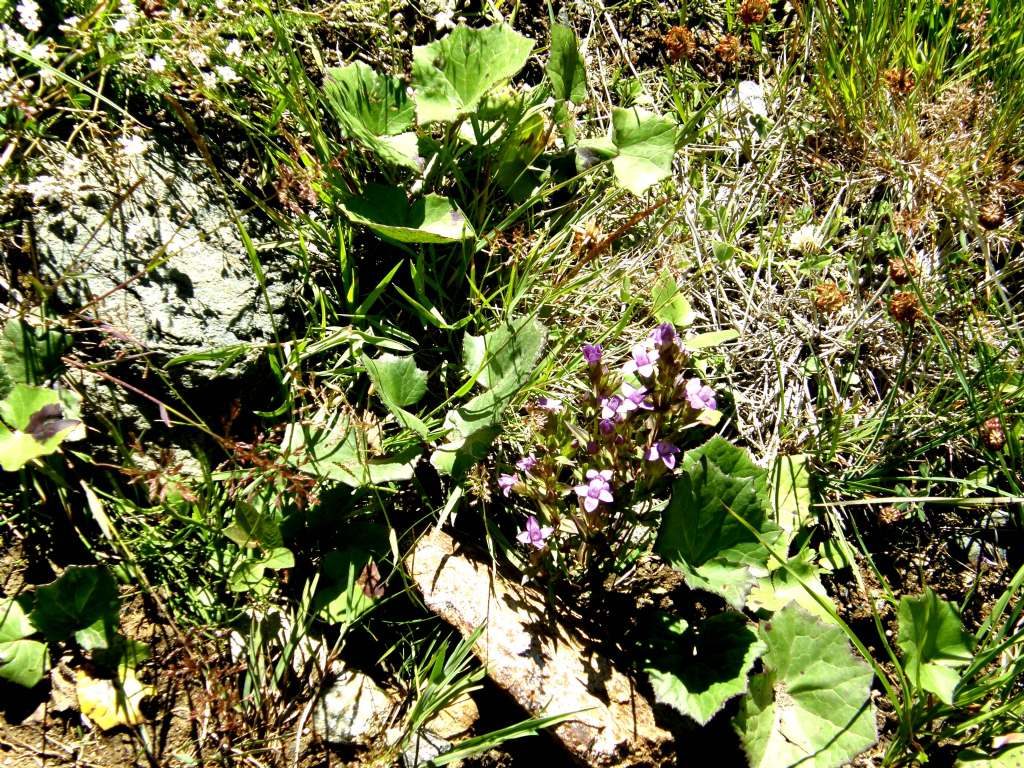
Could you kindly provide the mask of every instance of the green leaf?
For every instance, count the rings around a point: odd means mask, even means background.
[[[88,651],[108,649],[117,635],[116,617],[108,614],[99,618],[92,624],[87,627],[78,630],[74,633],[75,641],[82,649]]]
[[[417,145],[415,133],[406,133],[413,126],[414,106],[407,95],[405,86],[400,78],[379,74],[363,62],[354,62],[341,67],[327,70],[324,87],[327,103],[350,135],[360,141],[386,160],[417,169]]]
[[[897,643],[904,656],[904,667],[910,681],[918,688],[935,694],[946,704],[953,705],[955,687],[960,683],[959,673],[953,668],[969,663],[972,659],[971,639],[964,631],[959,617],[953,605],[937,596],[929,587],[920,597],[901,597],[898,613],[899,621]]]
[[[48,660],[45,644],[36,640],[26,639],[38,631],[18,601],[13,599],[0,601],[0,677],[27,688],[33,688],[44,676],[48,665]]]
[[[320,587],[314,600],[314,608],[322,619],[333,624],[351,625],[372,608],[380,594],[379,575],[371,553],[355,546],[327,553],[322,560]]]
[[[431,457],[431,463],[440,472],[457,477],[474,464],[484,458],[498,433],[503,413],[520,389],[529,382],[545,344],[546,330],[538,320],[528,317],[506,323],[480,338],[466,334],[463,345],[463,360],[465,369],[470,376],[477,375],[476,382],[487,389],[459,408],[451,411],[445,417],[444,426],[448,431],[446,443],[438,447]]]
[[[741,701],[734,723],[748,757],[751,768],[837,768],[874,744],[877,739],[874,710],[869,697],[873,675],[870,666],[853,654],[842,630],[836,625],[823,623],[796,606],[789,605],[759,627],[759,635],[767,649],[760,659],[765,671],[751,678],[749,691]]]
[[[242,592],[253,590],[258,590],[265,585],[265,570],[270,569],[275,570],[295,567],[294,555],[288,548],[278,547],[268,551],[258,558],[248,558],[240,561],[229,578],[228,586],[231,591]]]
[[[62,442],[81,424],[78,420],[63,418],[63,406],[57,392],[47,388],[16,384],[0,404],[0,416],[7,425],[0,424],[0,466],[6,471],[16,471],[32,460],[56,452]]]
[[[677,327],[685,327],[691,324],[695,318],[695,314],[686,298],[679,289],[675,279],[668,270],[663,270],[659,275],[652,290],[652,306],[651,313],[658,321],[670,323]]]
[[[494,87],[507,81],[524,66],[534,45],[532,40],[516,32],[509,25],[502,24],[480,29],[471,29],[461,25],[443,38],[428,45],[413,47],[412,79],[415,95],[417,117],[422,125],[434,122],[453,122],[474,112],[484,96]]]
[[[22,319],[12,318],[6,323],[0,342],[0,369],[4,375],[0,375],[3,384],[0,388],[0,397],[5,397],[15,383],[37,385],[51,378],[60,366],[60,357],[70,346],[70,336],[61,332],[34,327]]]
[[[365,225],[381,236],[405,243],[430,243],[439,244],[457,242],[475,237],[475,232],[463,213],[454,202],[447,198],[431,193],[409,202],[403,189],[370,183],[359,197],[350,198],[341,207],[352,221]]]
[[[551,28],[551,45],[549,59],[545,71],[552,86],[554,99],[581,104],[586,98],[586,64],[580,52],[576,35],[572,28],[559,24],[554,24]]]
[[[628,109],[612,108],[612,140],[618,151],[612,162],[615,177],[619,184],[638,196],[652,185],[670,176],[675,152],[678,130],[671,118],[657,116],[637,108]]]
[[[775,522],[784,530],[790,540],[803,527],[811,524],[814,519],[811,509],[811,498],[806,454],[778,456],[772,470],[772,504]]]
[[[814,561],[814,553],[809,550],[804,550],[786,562],[786,568],[778,568],[766,577],[761,578],[748,595],[746,606],[748,610],[755,612],[763,610],[772,613],[777,612],[793,601],[812,614],[825,621],[832,619],[830,613],[808,593],[808,589],[825,600],[827,604],[832,604],[820,579],[820,570]]]
[[[546,328],[532,316],[512,321],[508,321],[481,337],[466,334],[463,341],[463,361],[466,372],[471,376],[476,375],[476,383],[484,388],[506,392],[517,390],[528,382],[533,372],[546,338]]]
[[[719,438],[714,438],[703,446],[686,453],[680,467],[680,476],[673,484],[671,498],[663,516],[655,546],[656,552],[681,573],[690,588],[703,589],[720,595],[740,610],[755,579],[752,569],[766,570],[770,551],[740,519],[745,521],[764,538],[773,543],[781,532],[766,519],[765,472],[754,466],[744,451]]]
[[[765,647],[740,613],[726,612],[710,617],[698,629],[688,627],[685,621],[668,618],[660,637],[655,638],[644,668],[649,678],[657,701],[669,705],[703,725],[710,721],[721,709],[728,700],[745,692],[748,686],[748,675]]]
[[[361,361],[366,369],[381,398],[388,407],[403,407],[412,405],[419,401],[426,392],[427,380],[426,372],[418,369],[412,356],[398,356],[387,353],[375,359],[363,355]]]
[[[283,540],[277,521],[262,513],[250,504],[245,502],[238,502],[235,507],[235,517],[233,522],[224,529],[224,534],[232,541],[242,547],[254,547],[258,545],[266,549],[272,549],[282,546]]]
[[[728,329],[719,331],[710,332],[689,336],[684,339],[684,344],[687,349],[695,351],[702,349],[714,347],[735,339],[739,338],[740,334],[736,329]]]
[[[1024,746],[1016,745],[1002,750],[995,754],[990,750],[964,750],[959,753],[953,768],[1024,768]]]
[[[308,423],[293,423],[286,427],[282,445],[288,463],[304,472],[324,478],[341,482],[352,487],[361,487],[411,479],[420,453],[419,446],[409,445],[397,454],[378,458],[372,457],[366,432],[357,426],[352,426],[345,414],[339,412],[329,417],[322,410]]]
[[[100,620],[105,619],[116,626],[119,607],[119,598],[116,582],[108,570],[99,566],[69,566],[59,578],[37,590],[35,606],[30,615],[31,622],[50,640],[67,640],[76,632],[90,627]]]

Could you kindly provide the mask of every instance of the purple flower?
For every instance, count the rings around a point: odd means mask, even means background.
[[[624,373],[636,373],[642,377],[649,377],[653,375],[655,370],[655,362],[659,359],[659,354],[657,350],[648,350],[644,346],[638,345],[633,347],[632,352],[632,359],[626,363],[623,369]]]
[[[676,333],[674,327],[671,323],[666,322],[658,326],[651,334],[651,339],[657,349],[663,350],[673,343],[676,338]]]
[[[644,387],[634,388],[624,381],[622,387],[622,391],[625,398],[624,407],[631,411],[636,409],[649,410],[653,410],[653,405],[645,398],[648,390]],[[627,402],[630,406],[625,406]]]
[[[673,469],[676,464],[676,454],[680,454],[680,449],[674,445],[667,441],[658,441],[649,448],[646,454],[647,461],[656,461],[660,459],[669,470]]]
[[[554,530],[549,526],[540,526],[536,517],[532,515],[529,516],[525,525],[525,530],[521,531],[517,536],[517,540],[522,543],[531,545],[539,549],[545,546],[545,541],[551,534]]]
[[[510,494],[514,486],[521,480],[517,475],[504,473],[504,474],[499,475],[498,482],[499,487],[506,498],[510,497]]]
[[[601,502],[610,503],[615,501],[610,491],[610,482],[612,475],[612,470],[597,470],[591,469],[586,472],[587,483],[576,486],[574,490],[583,501],[583,506],[588,513],[593,513]]]
[[[617,395],[602,398],[600,402],[602,408],[601,417],[604,420],[610,420],[617,419],[620,415],[623,402],[623,398]]]
[[[602,434],[606,435],[610,434],[614,431],[615,427],[615,422],[611,419],[601,419],[599,422],[599,429]]]
[[[587,363],[593,365],[599,364],[601,362],[603,350],[600,344],[584,344],[582,348],[583,356]]]
[[[587,443],[586,449],[588,454],[593,455],[597,454],[599,451],[599,446],[597,442],[592,440]]]
[[[702,384],[699,378],[691,378],[685,386],[685,393],[690,407],[696,410],[715,410],[717,407],[714,391],[708,386]]]
[[[532,453],[527,456],[523,457],[516,462],[516,466],[520,471],[529,472],[539,463],[535,456]]]
[[[564,409],[561,399],[553,398],[542,396],[538,398],[537,403],[538,407],[553,413],[561,413]]]

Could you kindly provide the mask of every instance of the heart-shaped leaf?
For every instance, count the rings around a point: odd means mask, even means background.
[[[330,623],[348,625],[353,623],[369,610],[383,593],[379,572],[371,554],[365,550],[355,546],[327,553],[322,560],[320,588],[314,601],[314,607],[321,618]]]
[[[636,108],[629,109],[613,108],[612,113],[612,140],[618,151],[612,162],[615,177],[619,184],[638,196],[652,185],[671,175],[672,164],[675,154],[678,130],[674,121],[667,117],[660,117]]]
[[[749,691],[742,700],[734,724],[747,754],[751,768],[836,768],[846,763],[877,741],[874,711],[870,698],[873,671],[864,661],[854,655],[842,630],[834,624],[825,624],[791,603],[759,627],[759,635],[766,648],[761,660],[765,671],[751,678]]]
[[[417,143],[415,133],[407,133],[413,124],[414,106],[406,93],[406,88],[401,79],[378,73],[364,63],[356,61],[339,68],[328,69],[324,82],[324,90],[328,104],[349,134],[366,145],[383,159],[413,168],[418,168],[416,157]],[[395,139],[400,135],[411,137],[411,141],[404,139]]]
[[[709,722],[728,700],[745,692],[748,686],[748,674],[765,648],[743,615],[732,612],[726,612],[710,617],[697,628],[690,628],[684,620],[663,617],[663,630],[651,642],[651,649],[645,668],[657,701],[671,706],[702,724]]]
[[[463,213],[454,202],[442,196],[431,193],[410,202],[402,188],[372,184],[367,186],[361,195],[347,200],[341,207],[352,220],[368,227],[381,236],[405,243],[432,243],[437,244],[457,242],[475,237],[475,232]]]
[[[671,565],[680,571],[691,588],[708,590],[722,596],[738,609],[742,608],[749,590],[756,580],[751,569],[766,570],[770,553],[759,537],[773,543],[781,532],[767,520],[766,473],[751,462],[746,452],[719,438],[715,438],[684,455],[680,475],[673,485],[671,499],[664,513],[654,549]]]
[[[64,418],[62,405],[58,393],[47,388],[16,384],[0,404],[0,416],[5,424],[0,424],[0,466],[6,471],[16,471],[32,460],[56,452],[62,442],[71,435],[81,425],[78,420]]]
[[[897,643],[904,655],[904,667],[910,681],[920,689],[936,694],[946,704],[953,704],[955,689],[961,678],[955,667],[962,666],[972,661],[970,637],[964,632],[961,621],[953,605],[937,596],[929,587],[920,597],[901,597],[898,613],[899,621]]]
[[[473,29],[460,25],[444,38],[427,45],[414,47],[412,73],[417,117],[422,125],[434,122],[453,122],[474,112],[485,95],[497,86],[507,81],[524,66],[534,45],[532,40],[516,32],[508,25],[500,24],[481,29]]]
[[[45,674],[48,664],[48,658],[45,644],[36,640],[27,639],[38,631],[17,600],[0,600],[0,678],[4,679],[27,688],[31,688],[38,684]]]
[[[83,630],[104,619],[116,626],[119,607],[119,599],[117,585],[113,577],[107,569],[99,566],[69,566],[59,578],[37,590],[35,605],[30,615],[31,622],[50,640],[66,640],[79,630]]]
[[[364,355],[361,360],[385,405],[403,407],[412,405],[419,401],[426,392],[427,382],[427,372],[418,369],[412,356],[397,356],[387,352],[374,360]]]

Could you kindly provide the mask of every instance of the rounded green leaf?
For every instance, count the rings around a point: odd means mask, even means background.
[[[688,627],[685,621],[678,620],[667,623],[660,636],[653,639],[651,648],[657,652],[651,654],[645,667],[657,701],[671,706],[702,724],[709,722],[728,700],[745,692],[748,686],[748,675],[764,647],[743,615],[733,612],[727,612],[710,617],[698,627]]]
[[[108,569],[98,566],[69,566],[57,580],[36,590],[36,604],[30,615],[31,622],[51,640],[66,640],[79,630],[85,629],[106,618],[116,625],[119,605],[117,584]]]
[[[454,202],[440,195],[429,194],[409,202],[403,189],[372,184],[367,186],[362,195],[350,199],[341,207],[352,220],[368,227],[379,235],[404,243],[450,243],[475,238],[475,232],[463,213]]]
[[[461,25],[443,38],[428,45],[414,47],[412,73],[417,115],[421,125],[439,121],[453,122],[474,112],[484,96],[496,86],[507,81],[524,66],[534,45],[532,40],[516,32],[508,25],[500,24],[481,29],[472,29]]]
[[[638,196],[652,185],[670,176],[675,153],[678,130],[674,121],[667,117],[659,117],[638,108],[613,108],[612,113],[613,130],[612,140],[617,149],[617,154],[612,160],[615,177],[619,184]]]
[[[963,630],[961,621],[953,605],[937,596],[929,587],[920,597],[901,597],[898,613],[899,622],[897,644],[904,655],[904,667],[911,682],[920,689],[936,694],[946,704],[952,704],[955,690],[961,679],[955,668],[969,663],[972,659],[970,638]]]
[[[384,403],[390,407],[394,406],[401,407],[412,405],[419,401],[426,392],[427,376],[425,371],[418,369],[412,356],[399,356],[386,353],[375,359],[364,355],[361,360]]]
[[[853,654],[843,631],[837,625],[823,623],[792,603],[760,625],[758,635],[767,648],[761,659],[765,671],[751,678],[749,691],[744,697],[734,721],[752,768],[836,768],[847,763],[877,741],[874,709],[869,698],[873,674],[866,662]]]

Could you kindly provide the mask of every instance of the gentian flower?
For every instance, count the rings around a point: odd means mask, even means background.
[[[599,364],[601,362],[603,351],[601,345],[595,344],[584,344],[582,348],[583,357],[588,364],[593,365]]]
[[[651,334],[651,340],[657,349],[663,350],[674,342],[676,338],[676,333],[674,327],[671,323],[666,322],[658,326]]]
[[[529,516],[525,525],[525,530],[521,531],[517,536],[517,540],[524,544],[528,544],[540,549],[545,546],[545,540],[550,536],[553,531],[552,527],[548,526],[540,526],[536,517],[532,515]]]
[[[622,409],[623,398],[617,395],[602,398],[600,402],[602,408],[601,417],[604,420],[612,420],[618,418]]]
[[[696,410],[715,410],[717,407],[714,391],[708,386],[702,384],[699,378],[691,378],[685,386],[685,393],[690,407]]]
[[[667,441],[658,441],[649,448],[646,454],[647,461],[654,461],[661,460],[669,470],[673,469],[676,464],[676,454],[680,453],[680,449],[674,445]]]
[[[504,473],[504,474],[499,475],[498,484],[504,497],[509,498],[513,487],[518,483],[520,479],[517,475]]]
[[[632,360],[628,361],[623,368],[624,373],[636,373],[642,377],[648,377],[653,376],[655,369],[655,362],[659,359],[659,354],[657,350],[649,350],[641,345],[633,346],[632,353]]]
[[[599,429],[602,434],[606,435],[610,434],[614,431],[615,427],[615,422],[611,419],[601,419],[599,422]]]
[[[638,409],[647,410],[653,410],[653,405],[645,398],[648,390],[644,387],[634,388],[624,381],[622,387],[622,391],[625,398],[623,405],[624,409],[630,411]]]
[[[597,470],[591,469],[586,472],[587,483],[576,486],[574,490],[583,501],[583,505],[586,511],[590,513],[594,512],[601,502],[610,503],[615,501],[610,491],[610,480],[612,476],[612,470]]]
[[[523,457],[516,462],[516,466],[520,471],[529,472],[537,465],[538,461],[532,453],[527,456]]]
[[[564,409],[561,399],[551,398],[542,396],[537,399],[537,405],[543,409],[553,413],[561,413]]]

